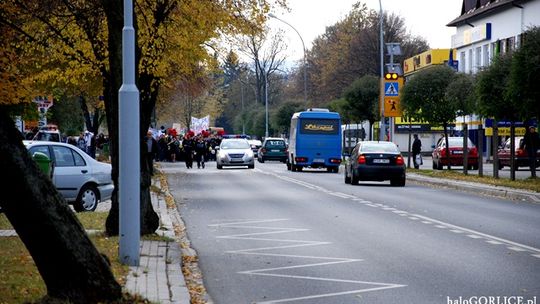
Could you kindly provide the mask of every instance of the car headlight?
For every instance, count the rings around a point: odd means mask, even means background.
[[[254,155],[253,151],[249,150],[246,154],[247,157],[249,158],[253,158],[254,156]]]

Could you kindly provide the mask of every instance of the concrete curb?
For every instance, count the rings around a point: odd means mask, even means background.
[[[407,180],[437,187],[449,188],[475,194],[492,196],[514,200],[525,201],[540,204],[540,193],[529,191],[509,188],[505,187],[488,185],[478,183],[459,181],[455,180],[434,178],[412,173],[407,173]]]

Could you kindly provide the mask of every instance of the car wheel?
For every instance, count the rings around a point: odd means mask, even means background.
[[[437,168],[436,162],[433,160],[432,163],[432,169],[436,170]]]
[[[287,161],[289,160],[286,161],[287,170],[289,171],[293,170],[291,168],[291,164]]]
[[[405,176],[400,178],[396,179],[392,179],[391,182],[390,180],[391,186],[401,187],[405,186],[406,180]]]
[[[505,167],[504,166],[499,160],[498,165],[499,170]]]
[[[301,166],[296,166],[296,168],[297,172],[301,172],[303,169],[303,167]]]
[[[443,170],[443,166],[441,162],[440,161],[440,160],[437,161],[437,165],[436,169],[439,170]]]
[[[222,165],[218,164],[217,165],[217,169],[221,169],[224,167]]]
[[[259,162],[264,163],[265,162],[264,157],[261,157],[259,160]]]
[[[93,211],[96,209],[100,199],[99,192],[95,186],[91,185],[84,185],[80,191],[76,201],[74,203],[74,209],[78,212]]]
[[[248,166],[249,169],[254,169],[255,167],[255,165],[253,164],[249,165]]]

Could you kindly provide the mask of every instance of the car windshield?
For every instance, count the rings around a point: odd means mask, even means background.
[[[246,149],[250,148],[250,147],[247,141],[243,140],[244,141],[234,140],[229,140],[227,141],[223,141],[221,145],[221,149]]]
[[[364,143],[366,144],[362,144],[361,149],[362,152],[373,152],[377,153],[381,152],[394,153],[398,153],[400,152],[396,145],[392,144],[371,143]]]

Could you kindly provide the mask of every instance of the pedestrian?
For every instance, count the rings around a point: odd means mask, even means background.
[[[168,136],[165,134],[163,134],[159,136],[158,141],[158,160],[161,162],[166,160],[167,158],[168,149],[168,145],[166,136]]]
[[[95,141],[94,134],[91,132],[87,130],[86,130],[84,134],[84,139],[86,143],[86,150],[87,154],[93,158],[95,158]]]
[[[531,178],[536,178],[537,154],[538,149],[540,149],[540,139],[539,135],[536,131],[536,129],[534,126],[530,126],[524,137],[523,142],[523,147],[526,151],[529,159],[529,165],[531,173]]]
[[[176,136],[171,136],[171,138],[169,144],[169,150],[170,158],[171,162],[176,162],[177,155],[178,155],[180,151],[179,148],[181,144],[178,138],[178,136],[174,135]]]
[[[182,144],[183,149],[185,157],[185,162],[187,169],[191,169],[193,165],[193,142],[191,138],[186,134],[184,137]]]
[[[206,143],[202,137],[199,137],[196,142],[195,147],[195,155],[197,163],[197,167],[200,169],[202,165],[203,170],[205,167],[205,160],[207,149]]]
[[[80,133],[80,134],[77,140],[77,147],[83,151],[86,152],[86,141],[84,135],[84,133]]]
[[[415,169],[419,169],[420,165],[424,164],[423,163],[421,155],[421,148],[422,146],[421,141],[418,137],[418,134],[413,134],[414,140],[412,146],[412,151],[414,167]]]
[[[146,156],[148,167],[149,165],[149,171],[150,175],[153,175],[153,161],[156,156],[158,152],[158,142],[155,140],[151,131],[148,131],[147,134],[146,138],[147,152]]]

